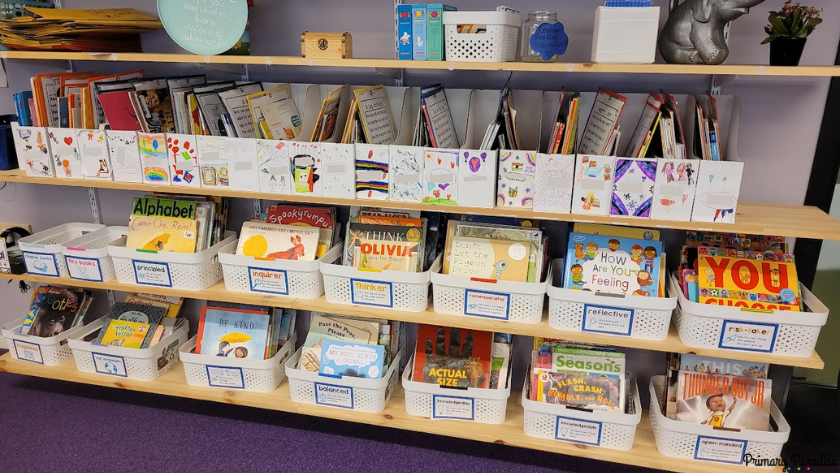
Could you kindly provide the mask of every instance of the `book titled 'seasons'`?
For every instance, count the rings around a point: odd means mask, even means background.
[[[757,309],[800,311],[800,293],[795,264],[769,261],[759,261],[740,258],[698,255],[699,302],[705,304],[721,305]]]
[[[709,374],[686,371],[679,371],[679,386],[677,392],[677,420],[681,421],[706,425],[721,429],[743,429],[765,431],[769,429],[769,412],[771,401],[772,381],[768,379]]]

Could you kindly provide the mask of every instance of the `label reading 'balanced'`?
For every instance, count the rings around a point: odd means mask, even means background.
[[[120,356],[115,356],[98,353],[92,353],[95,370],[97,373],[123,377],[127,377],[127,372],[124,358]]]
[[[208,384],[212,387],[222,387],[229,388],[244,389],[244,378],[242,368],[232,367],[228,367],[210,366],[206,366],[208,378]]]
[[[167,287],[172,287],[169,265],[166,263],[156,263],[134,260],[133,262],[135,273],[135,279],[137,284],[149,285]]]
[[[287,272],[282,270],[272,270],[261,268],[248,267],[248,271],[249,283],[251,291],[283,295],[288,295],[288,285]]]
[[[496,319],[505,320],[509,320],[510,302],[510,294],[495,293],[465,289],[465,299],[464,314],[469,315]]]
[[[475,399],[471,398],[447,396],[433,395],[433,408],[432,419],[445,419],[474,420],[475,407],[474,406]]]
[[[752,322],[744,322],[725,320],[721,329],[721,334],[718,348],[723,348],[747,351],[764,352],[768,353],[772,352],[775,344],[778,328],[778,324],[768,324]]]
[[[582,331],[589,332],[606,333],[617,335],[629,336],[631,333],[634,314],[634,309],[624,309],[608,307],[596,306],[584,304],[584,309],[582,325]]]
[[[14,339],[13,339],[15,351],[18,359],[42,364],[44,363],[40,347],[41,346],[37,344]]]
[[[102,282],[102,273],[100,267],[99,260],[94,258],[83,258],[67,256],[65,258],[69,274],[71,278],[97,282]]]
[[[558,416],[556,420],[555,439],[569,442],[596,446],[600,446],[602,426],[601,422],[594,422]]]
[[[392,283],[388,282],[373,281],[350,278],[351,290],[351,303],[356,304],[389,307],[393,307],[393,292]]]
[[[694,458],[697,460],[711,461],[738,464],[742,463],[743,457],[747,447],[747,441],[698,436],[695,448]]]
[[[315,387],[315,402],[318,404],[349,409],[354,409],[353,392],[354,388],[321,383],[314,383]]]

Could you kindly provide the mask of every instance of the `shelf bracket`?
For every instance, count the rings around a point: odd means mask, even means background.
[[[722,86],[735,81],[739,77],[736,75],[719,75],[715,74],[717,75],[712,75],[711,85],[709,91],[710,95],[717,96],[721,95],[721,88]]]
[[[98,188],[89,187],[88,192],[90,207],[92,215],[93,223],[97,224],[101,224],[101,216],[99,208]],[[107,294],[109,306],[113,307],[115,303],[114,292],[108,289]]]
[[[403,68],[374,68],[374,72],[378,73],[378,74],[387,76],[392,78],[396,80],[402,80],[402,74]]]

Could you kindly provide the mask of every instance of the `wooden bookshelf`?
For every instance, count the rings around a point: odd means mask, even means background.
[[[806,358],[799,358],[745,351],[690,347],[682,342],[673,325],[666,340],[657,341],[592,333],[557,330],[548,325],[547,312],[539,324],[500,321],[478,317],[448,315],[436,313],[431,307],[423,312],[408,312],[365,306],[359,306],[329,303],[324,296],[316,299],[309,299],[231,292],[226,289],[223,280],[203,291],[192,292],[174,289],[121,284],[115,280],[103,283],[89,282],[71,279],[28,275],[16,275],[0,274],[0,279],[21,280],[40,283],[126,292],[139,292],[170,296],[180,296],[193,299],[289,308],[304,310],[407,322],[459,327],[468,329],[490,331],[502,331],[519,335],[557,338],[629,348],[666,352],[693,354],[816,369],[822,369],[825,363],[816,351]]]
[[[567,63],[536,63],[516,62],[494,63],[447,61],[408,61],[393,59],[359,58],[345,59],[323,59],[292,56],[230,56],[226,55],[206,56],[189,54],[121,53],[1,51],[0,58],[15,60],[57,60],[206,64],[277,66],[304,66],[348,68],[439,70],[507,71],[593,73],[707,75],[774,76],[801,77],[840,77],[840,66],[829,65],[793,67],[758,65],[619,64]]]
[[[79,372],[72,359],[58,366],[50,367],[14,359],[7,353],[0,357],[0,371],[63,381],[214,402],[335,419],[396,429],[421,432],[482,442],[499,444],[618,463],[684,473],[720,473],[738,471],[753,471],[745,467],[668,458],[658,452],[647,412],[643,412],[641,421],[637,430],[633,449],[625,452],[530,437],[523,432],[523,413],[519,393],[512,393],[508,405],[505,424],[493,425],[454,421],[431,420],[408,415],[405,410],[404,393],[399,384],[383,412],[376,414],[362,413],[343,409],[296,403],[291,400],[287,380],[273,393],[254,393],[235,390],[195,387],[186,383],[183,366],[179,363],[154,381],[140,381]],[[640,386],[641,391],[647,386]]]
[[[238,191],[221,188],[189,188],[151,184],[93,180],[72,180],[26,176],[23,170],[0,171],[0,181],[22,183],[149,192],[203,195],[268,200],[296,203],[338,205],[349,206],[370,204],[395,209],[436,211],[452,213],[538,219],[551,221],[582,222],[649,228],[722,232],[780,236],[829,240],[840,240],[840,222],[834,219],[817,207],[746,203],[739,203],[734,224],[720,224],[697,222],[681,222],[664,220],[624,218],[611,216],[596,216],[535,212],[528,209],[494,208],[481,208],[457,206],[438,206],[412,202],[373,201],[297,195],[280,195],[246,191]]]

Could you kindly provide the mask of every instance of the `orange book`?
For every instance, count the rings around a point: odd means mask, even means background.
[[[763,310],[779,310],[800,311],[800,293],[795,264],[789,263],[719,256],[698,255],[699,303]]]
[[[419,324],[414,365],[412,377],[414,381],[459,388],[488,388],[490,382],[492,355],[493,332]]]
[[[409,218],[395,217],[376,215],[367,215],[363,212],[360,212],[359,219],[359,223],[368,224],[375,224],[395,226],[403,226],[418,227],[422,226],[422,220],[418,218]]]

